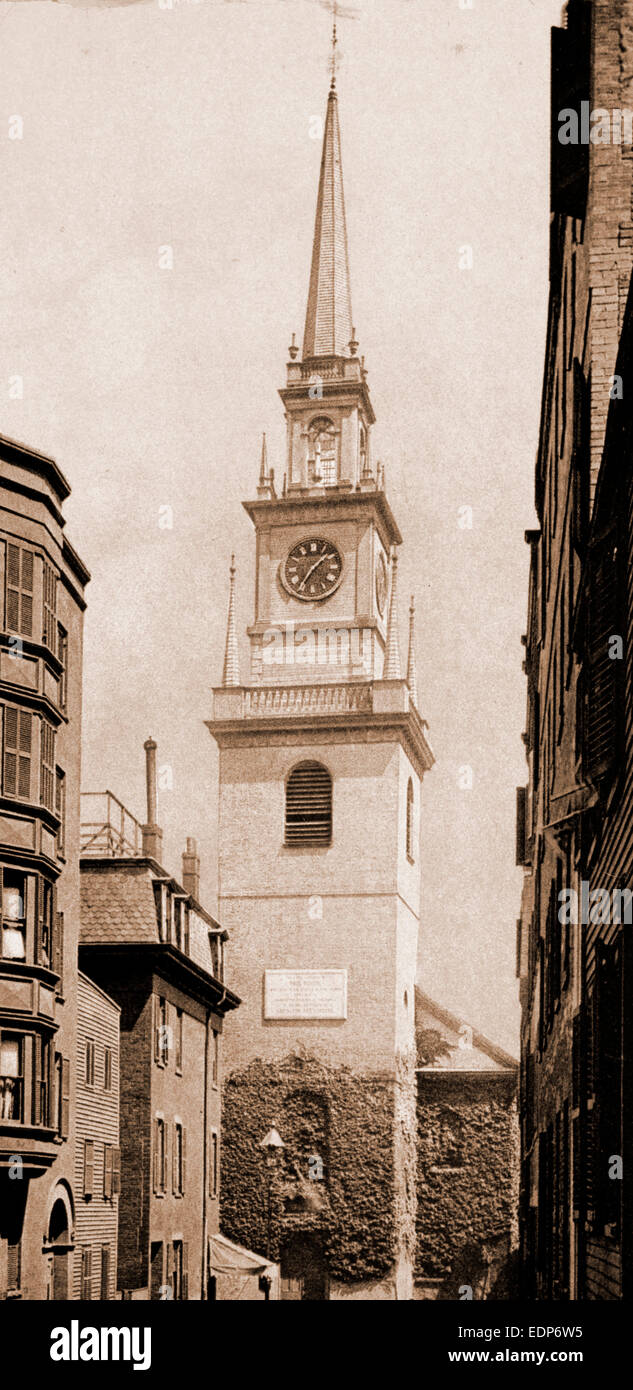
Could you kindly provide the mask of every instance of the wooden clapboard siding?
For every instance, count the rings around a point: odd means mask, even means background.
[[[82,1252],[85,1246],[92,1248],[92,1299],[105,1297],[101,1290],[101,1252],[103,1245],[110,1248],[109,1286],[108,1297],[113,1299],[116,1293],[118,1197],[105,1198],[104,1190],[105,1145],[116,1151],[119,1147],[119,1058],[120,1008],[84,974],[79,973],[77,1007],[77,1084],[75,1130],[75,1186],[76,1238],[72,1270],[72,1297],[82,1298]],[[92,1194],[89,1198],[84,1195],[84,1157],[86,1140],[94,1142],[94,1164]],[[86,1042],[92,1038],[95,1046],[94,1087],[86,1084]],[[104,1090],[106,1047],[111,1051],[111,1090]]]

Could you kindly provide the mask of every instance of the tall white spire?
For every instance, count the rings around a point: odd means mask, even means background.
[[[235,619],[235,556],[232,554],[230,569],[230,586],[224,663],[222,681],[223,687],[235,687],[240,685],[239,660],[239,655]]]
[[[398,561],[396,549],[393,545],[391,555],[391,580],[384,665],[383,672],[383,679],[401,679],[401,671],[399,643],[397,603],[397,567]]]
[[[355,342],[351,304],[351,297],[337,99],[333,61],[332,82],[328,96],[314,233],[311,269],[303,348],[303,360],[321,356],[350,356],[350,343]],[[335,29],[333,51],[335,55]]]

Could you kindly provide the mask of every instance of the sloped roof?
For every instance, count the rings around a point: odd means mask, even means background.
[[[144,945],[161,943],[153,884],[157,881],[167,882],[173,891],[182,896],[187,896],[180,884],[167,876],[152,859],[120,856],[116,858],[96,857],[92,859],[84,855],[81,860],[80,889],[81,919],[80,938],[81,944]],[[214,977],[214,966],[209,937],[210,933],[224,935],[218,925],[193,898],[189,897],[190,910],[189,925],[189,959]]]
[[[516,1059],[492,1042],[462,1019],[443,1008],[416,986],[415,993],[415,1020],[418,1055],[432,1055],[433,1060],[425,1062],[417,1068],[421,1073],[454,1072],[493,1072],[515,1074],[519,1065]]]
[[[159,942],[158,924],[152,877],[147,861],[118,859],[109,860],[82,862],[80,879],[81,891],[81,923],[80,938],[82,943],[154,944]]]

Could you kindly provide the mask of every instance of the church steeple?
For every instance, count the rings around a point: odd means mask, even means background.
[[[306,498],[318,493],[352,490],[375,491],[377,486],[373,465],[370,436],[375,417],[370,398],[364,360],[360,358],[352,316],[347,231],[344,200],[337,96],[333,61],[332,83],[328,96],[324,130],[302,358],[294,337],[290,345],[286,386],[280,393],[286,412],[288,442],[286,466],[287,494]]]
[[[344,199],[337,95],[334,74],[327,104],[314,233],[310,280],[303,346],[303,360],[325,357],[350,355],[350,343],[356,347],[352,316],[348,249]]]

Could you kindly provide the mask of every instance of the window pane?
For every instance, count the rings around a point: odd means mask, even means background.
[[[2,933],[2,955],[4,959],[13,960],[25,960],[26,956],[25,937],[24,929],[17,927],[8,927],[3,924]]]
[[[0,1070],[3,1076],[8,1077],[19,1077],[20,1073],[20,1040],[17,1038],[4,1038],[0,1044]]]
[[[22,1039],[4,1034],[0,1040],[0,1119],[9,1120],[21,1120]]]

